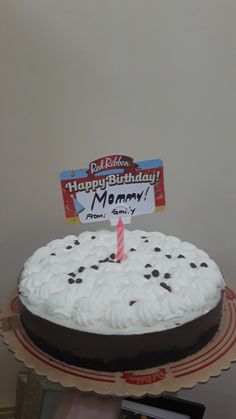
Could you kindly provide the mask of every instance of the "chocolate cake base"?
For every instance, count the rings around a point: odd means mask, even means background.
[[[218,330],[221,319],[223,296],[218,304],[210,311],[202,316],[187,323],[172,329],[149,333],[133,335],[105,335],[86,332],[68,328],[54,323],[33,314],[21,303],[21,319],[24,327],[27,333],[36,346],[55,358],[63,362],[77,366],[100,371],[110,371],[108,372],[131,370],[145,369],[179,360],[198,351],[210,341]]]

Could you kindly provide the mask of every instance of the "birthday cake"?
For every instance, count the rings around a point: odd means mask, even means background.
[[[46,352],[64,362],[96,370],[117,371],[147,368],[180,359],[197,351],[209,342],[217,331],[220,323],[224,288],[224,281],[221,273],[215,262],[202,250],[187,242],[157,232],[133,231],[125,230],[125,247],[126,259],[120,261],[116,259],[116,232],[103,230],[95,232],[84,232],[77,236],[68,236],[62,239],[54,240],[39,249],[26,261],[19,280],[19,292],[21,304],[21,319],[25,329],[34,343]]]

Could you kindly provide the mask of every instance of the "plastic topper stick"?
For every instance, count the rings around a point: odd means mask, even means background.
[[[164,209],[165,205],[163,166],[162,160],[158,159],[136,162],[130,157],[122,155],[112,155],[100,158],[90,163],[88,169],[69,170],[61,172],[60,178],[66,216],[68,223],[83,223],[110,220],[112,225],[116,225],[120,216],[125,224],[130,222],[132,216],[151,213],[155,211]]]

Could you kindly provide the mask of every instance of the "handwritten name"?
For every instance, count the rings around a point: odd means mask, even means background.
[[[112,193],[108,193],[107,190],[106,190],[100,194],[97,192],[95,192],[92,203],[91,208],[91,210],[93,210],[95,205],[97,204],[101,204],[103,208],[108,204],[109,205],[125,204],[130,202],[133,201],[140,202],[143,196],[144,201],[146,199],[146,195],[148,191],[148,187],[145,194],[144,191],[145,193],[144,189],[142,192],[138,193],[130,193],[124,194],[126,193],[120,193],[116,195]]]

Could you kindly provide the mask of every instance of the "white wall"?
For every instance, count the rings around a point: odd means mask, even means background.
[[[228,282],[235,282],[235,218],[236,196],[235,192],[236,70],[235,40],[236,36],[236,4],[234,0],[97,0],[0,0],[0,56],[1,222],[0,250],[1,264],[0,298],[2,302],[6,293],[12,289],[24,261],[35,249],[56,236],[79,232],[82,227],[66,225],[57,174],[63,169],[86,167],[89,161],[101,156],[117,152],[133,156],[136,160],[162,157],[165,163],[167,204],[166,212],[133,219],[133,226],[164,231],[193,242],[208,251],[220,266]],[[214,406],[227,410],[227,419],[233,418],[236,402],[231,387],[235,381],[236,369],[234,365],[230,372],[224,372],[221,377],[187,392],[189,399],[205,400],[209,408],[209,419],[221,417],[214,413]],[[0,342],[0,371],[5,380],[0,382],[0,405],[11,403],[14,398],[14,387],[17,363]]]

